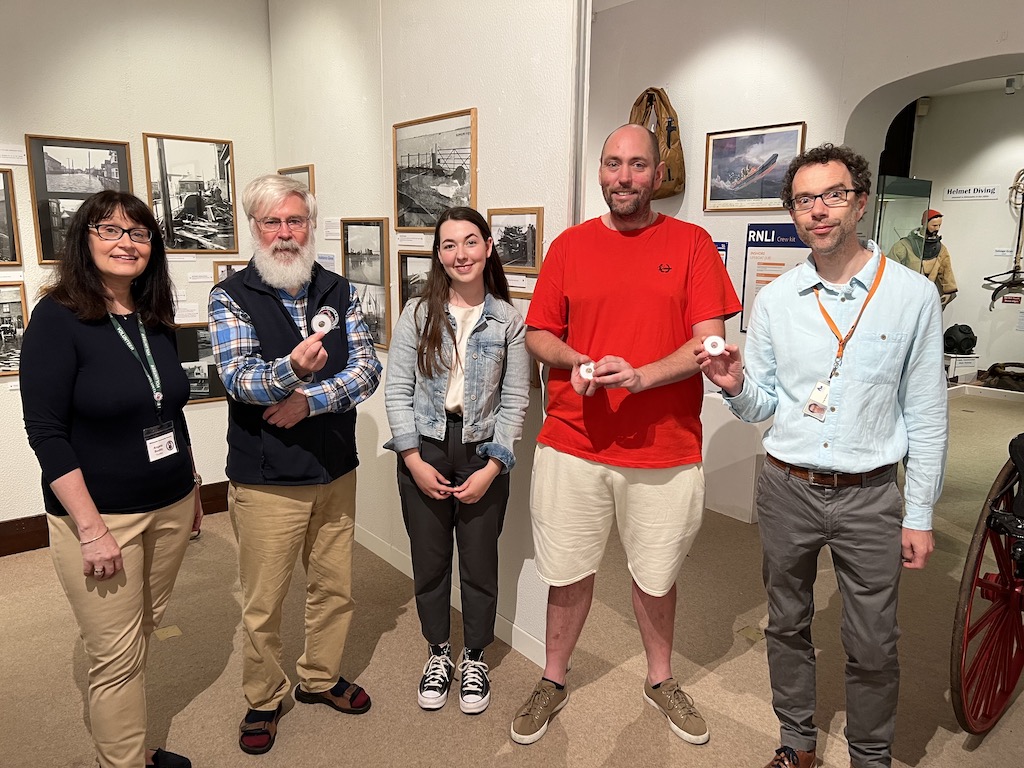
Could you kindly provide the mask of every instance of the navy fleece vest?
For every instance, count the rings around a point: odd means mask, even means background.
[[[228,451],[226,475],[233,481],[246,484],[299,485],[328,483],[355,469],[358,464],[355,442],[356,412],[330,413],[308,417],[289,429],[272,426],[262,419],[267,407],[238,402],[229,396]],[[250,261],[250,267],[228,277],[220,285],[249,316],[259,341],[257,352],[266,362],[288,356],[303,337],[274,289],[265,284]],[[314,380],[323,381],[342,371],[347,365],[349,353],[344,321],[349,305],[350,286],[345,278],[314,264],[307,295],[306,326],[321,307],[329,306],[337,310],[341,319],[340,328],[325,335],[323,343],[329,357],[325,367],[314,375]]]

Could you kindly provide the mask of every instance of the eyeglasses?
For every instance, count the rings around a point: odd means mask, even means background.
[[[266,233],[277,232],[283,223],[291,231],[301,231],[306,229],[309,224],[309,217],[290,217],[286,219],[272,218],[254,219],[261,230]]]
[[[96,225],[89,225],[89,228],[95,230],[100,239],[108,241],[115,241],[120,240],[123,235],[127,233],[131,241],[138,243],[147,243],[151,241],[153,236],[153,232],[147,228],[134,228],[128,229],[109,224],[100,224]]]
[[[796,211],[803,211],[810,210],[814,205],[816,200],[820,198],[825,206],[830,207],[840,207],[847,204],[849,192],[857,193],[859,190],[851,189],[835,189],[816,195],[800,195],[791,199],[789,207]]]

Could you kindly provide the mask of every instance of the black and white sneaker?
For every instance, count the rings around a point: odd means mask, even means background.
[[[480,714],[489,706],[490,690],[488,671],[488,666],[483,660],[483,649],[467,649],[463,652],[459,667],[461,680],[460,689],[460,708],[463,713],[470,714]]]
[[[439,645],[430,644],[430,654],[423,670],[423,675],[419,684],[418,693],[418,705],[425,710],[436,710],[442,708],[446,703],[451,683],[452,673],[454,666],[451,656],[451,648],[449,642]]]

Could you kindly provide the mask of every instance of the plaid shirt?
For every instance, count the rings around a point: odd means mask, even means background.
[[[355,287],[350,285],[350,303],[345,319],[345,330],[348,336],[349,358],[345,369],[327,380],[314,382],[301,380],[292,369],[288,356],[267,362],[256,352],[260,344],[250,317],[222,288],[215,287],[210,294],[209,313],[213,351],[221,378],[229,395],[240,402],[268,406],[283,400],[295,390],[301,391],[307,398],[311,416],[329,412],[345,412],[369,397],[378,386],[382,367],[375,353],[372,338],[364,321]],[[307,290],[305,285],[294,298],[286,291],[278,289],[278,297],[291,316],[304,339],[308,334],[305,319],[307,303]]]

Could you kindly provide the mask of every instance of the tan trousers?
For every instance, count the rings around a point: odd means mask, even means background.
[[[86,653],[89,659],[88,702],[92,734],[101,768],[143,768],[145,762],[147,719],[144,672],[150,635],[160,624],[187,546],[195,509],[193,492],[180,501],[150,513],[101,515],[121,549],[125,569],[111,579],[100,581],[83,575],[80,543],[73,519],[47,515],[51,554],[58,577],[77,620]]]
[[[299,552],[306,572],[305,649],[296,666],[299,681],[307,692],[319,693],[331,689],[340,676],[341,660],[354,606],[351,591],[351,563],[354,534],[356,475],[355,470],[328,484],[301,486],[246,485],[232,482],[229,487],[229,509],[239,548],[239,564],[245,637],[243,641],[243,690],[249,709],[274,710],[292,686],[282,667],[281,611]]]

